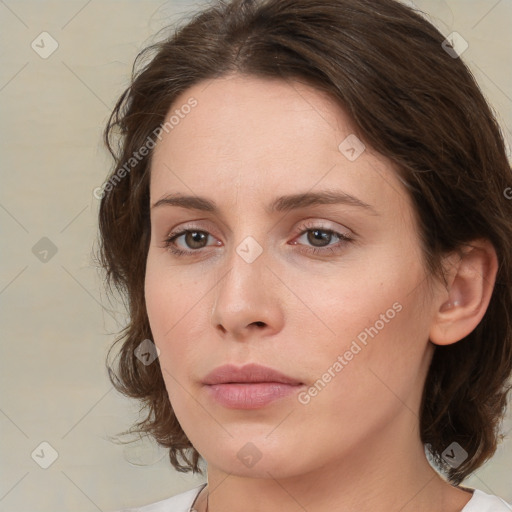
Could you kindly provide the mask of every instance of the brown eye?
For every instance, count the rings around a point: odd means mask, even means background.
[[[293,245],[301,245],[301,252],[308,254],[323,255],[334,254],[338,254],[345,249],[346,245],[355,241],[353,237],[347,233],[343,233],[324,227],[313,222],[310,222],[305,225],[303,225],[298,237],[294,240]],[[333,241],[338,243],[330,243]]]
[[[198,249],[203,247],[206,245],[202,242],[206,242],[208,238],[208,234],[204,232],[198,231],[186,231],[184,234],[184,240],[187,246],[192,249]]]
[[[211,236],[206,231],[192,230],[183,230],[176,233],[171,233],[164,241],[164,247],[168,249],[173,253],[180,256],[193,253],[207,246],[208,237]],[[175,241],[182,237],[183,237],[185,248],[180,250]]]
[[[310,243],[315,246],[323,247],[329,244],[333,236],[334,232],[326,230],[320,229],[312,229],[314,230],[309,230],[305,233],[308,233],[307,238]],[[325,241],[327,243],[324,245]],[[320,245],[317,244],[320,243]]]

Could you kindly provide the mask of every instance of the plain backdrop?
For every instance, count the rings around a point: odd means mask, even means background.
[[[101,141],[101,132],[117,97],[128,84],[133,60],[163,26],[179,21],[200,4],[188,1],[133,0],[0,1],[1,64],[0,68],[1,160],[0,218],[2,246],[0,273],[0,308],[2,331],[0,365],[0,425],[1,431],[0,512],[108,511],[159,500],[201,484],[205,478],[174,472],[164,451],[147,440],[124,446],[109,441],[109,437],[128,427],[137,416],[137,405],[116,394],[108,380],[104,364],[106,351],[127,319],[121,307],[110,307],[99,274],[90,256],[97,233],[98,202],[92,191],[103,183],[112,163]],[[416,0],[416,4],[445,35],[457,30],[470,45],[462,57],[471,69],[496,112],[509,144],[512,137],[511,0]],[[512,416],[510,412],[502,431],[510,433],[493,459],[464,483],[512,501]]]

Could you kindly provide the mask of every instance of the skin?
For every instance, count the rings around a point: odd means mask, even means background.
[[[327,96],[305,84],[235,75],[194,85],[174,102],[170,112],[194,97],[198,104],[156,146],[151,164],[150,205],[172,192],[209,198],[220,206],[217,213],[166,205],[151,208],[151,236],[145,283],[147,311],[169,397],[182,428],[208,464],[209,511],[279,512],[286,511],[461,511],[472,495],[445,482],[428,464],[419,435],[420,398],[435,345],[454,343],[472,331],[486,312],[497,268],[496,255],[487,241],[476,241],[463,257],[446,255],[448,287],[427,279],[411,203],[390,162],[367,147],[356,160],[350,162],[337,146],[356,130],[347,114]],[[401,309],[306,405],[294,394],[257,410],[229,410],[209,398],[200,380],[220,364],[257,362],[299,379],[307,391],[350,347],[353,341],[398,302]],[[351,194],[374,209],[347,204],[323,204],[286,212],[268,213],[265,208],[276,196],[336,189]],[[168,235],[183,228],[206,232],[209,238],[178,237],[174,246],[195,254],[176,257],[163,244]],[[250,264],[235,251],[248,235],[256,239],[263,252]],[[237,455],[250,441],[261,458],[249,468]],[[350,235],[354,242],[346,243],[334,236],[313,237],[312,227]],[[206,489],[195,502],[195,509],[205,511]],[[313,254],[307,250],[337,247],[338,251]]]

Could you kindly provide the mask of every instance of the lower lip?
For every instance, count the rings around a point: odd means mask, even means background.
[[[286,397],[296,392],[302,385],[292,385],[275,382],[263,382],[261,383],[235,383],[208,385],[206,387],[210,395],[219,403],[227,408],[240,409],[255,409],[263,407],[276,400]]]

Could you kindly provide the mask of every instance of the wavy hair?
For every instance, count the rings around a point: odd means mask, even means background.
[[[130,320],[111,348],[120,345],[116,364],[107,363],[112,384],[122,393],[139,400],[145,416],[129,430],[152,435],[159,444],[169,449],[170,461],[177,471],[201,473],[199,455],[180,426],[168,398],[158,359],[151,365],[141,364],[134,351],[143,339],[152,339],[144,298],[144,275],[150,236],[149,203],[149,174],[152,151],[140,151],[158,130],[179,95],[198,82],[237,73],[259,77],[301,80],[328,94],[351,116],[361,140],[392,161],[411,198],[420,231],[422,251],[429,275],[442,277],[441,257],[481,237],[490,240],[498,255],[499,269],[489,307],[477,328],[462,340],[449,346],[436,346],[424,387],[420,419],[421,438],[436,463],[456,485],[493,455],[501,435],[498,431],[506,409],[512,366],[512,205],[505,192],[512,183],[512,174],[499,124],[469,69],[460,58],[445,51],[444,36],[419,13],[393,0],[215,0],[180,27],[166,28],[165,39],[142,50],[135,60],[130,83],[115,105],[104,132],[104,140],[115,163],[100,196],[98,257],[110,292],[113,286],[125,298]],[[446,464],[441,454],[453,442],[458,442],[470,455],[457,469]]]

